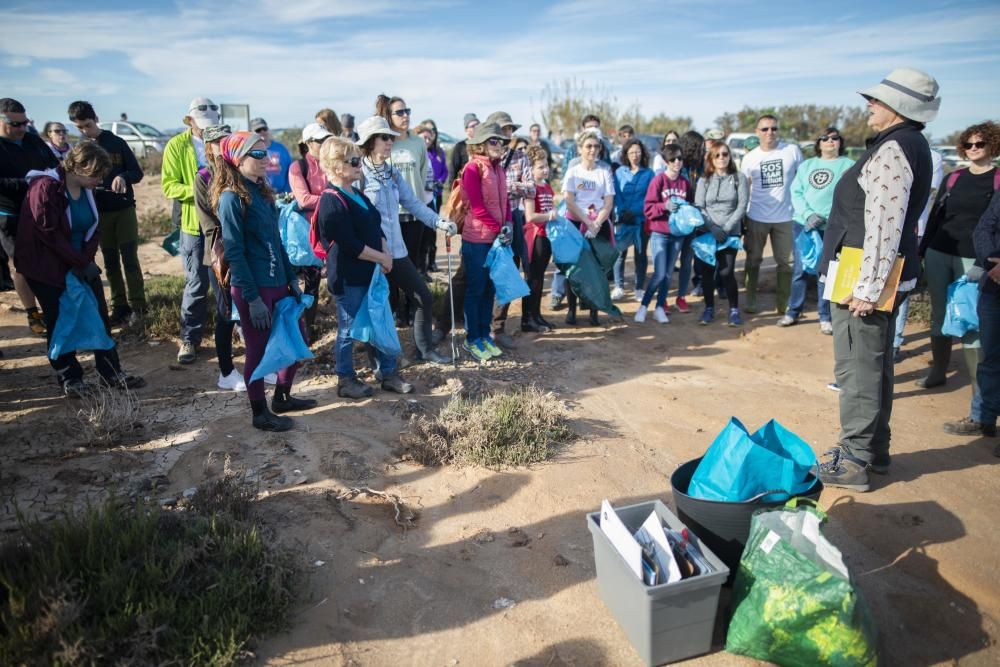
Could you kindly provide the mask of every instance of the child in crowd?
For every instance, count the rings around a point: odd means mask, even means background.
[[[546,223],[555,219],[554,192],[547,180],[550,172],[547,152],[540,146],[529,146],[526,152],[532,166],[532,174],[536,185],[534,199],[524,199],[525,219],[525,236],[528,260],[526,271],[531,292],[525,304],[522,314],[522,332],[544,332],[555,328],[542,317],[540,308],[544,278],[551,256],[551,246],[546,234]]]

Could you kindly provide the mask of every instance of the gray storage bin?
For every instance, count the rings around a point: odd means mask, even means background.
[[[598,587],[601,597],[643,661],[650,666],[684,659],[710,652],[721,587],[729,575],[729,568],[699,540],[698,546],[715,571],[676,582],[652,586],[645,585],[633,572],[600,528],[600,511],[587,514],[587,522],[593,538]],[[653,510],[672,530],[682,530],[685,526],[661,501],[657,500],[614,509],[631,533],[637,531]]]

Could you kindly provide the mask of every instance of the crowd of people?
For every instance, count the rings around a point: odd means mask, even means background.
[[[296,363],[266,378],[251,378],[263,356],[278,301],[312,296],[299,327],[304,340],[313,336],[322,280],[336,304],[335,369],[339,396],[359,400],[375,392],[355,372],[352,328],[378,271],[387,278],[397,328],[411,327],[416,361],[442,365],[454,359],[438,349],[456,318],[465,325],[464,352],[479,361],[500,357],[518,344],[507,328],[510,303],[497,306],[488,258],[494,246],[508,247],[527,284],[520,323],[521,332],[542,335],[556,327],[541,310],[545,279],[554,258],[549,225],[564,219],[583,236],[582,251],[604,263],[607,303],[635,298],[635,323],[669,324],[671,312],[690,313],[689,295],[704,297],[698,325],[712,325],[721,299],[727,325],[741,327],[744,313],[759,313],[758,288],[765,248],[769,243],[776,266],[777,326],[793,326],[802,318],[810,280],[800,236],[817,232],[824,246],[816,273],[819,331],[834,338],[836,388],[840,390],[842,434],[818,471],[826,483],[867,490],[868,472],[887,473],[894,359],[899,353],[909,300],[922,266],[932,303],[932,370],[920,385],[930,388],[945,383],[952,340],[941,332],[949,285],[961,275],[980,284],[981,329],[961,339],[972,388],[970,415],[944,426],[952,433],[994,435],[1000,387],[1000,198],[992,197],[1000,182],[994,161],[1000,153],[1000,127],[989,121],[965,129],[956,148],[972,165],[946,177],[922,133],[938,109],[937,82],[922,72],[902,68],[865,93],[874,135],[858,161],[845,157],[844,139],[835,126],[815,137],[812,158],[804,159],[799,143],[782,141],[777,117],[762,114],[740,164],[718,130],[666,134],[654,155],[627,125],[608,139],[597,116],[585,116],[560,168],[559,197],[549,179],[556,165],[536,123],[518,137],[519,124],[505,111],[463,117],[466,137],[445,154],[432,119],[412,125],[412,110],[400,96],[378,95],[371,116],[356,124],[354,116],[322,108],[302,131],[297,159],[273,137],[266,119],[253,118],[247,131],[230,131],[210,97],[192,99],[184,119],[187,129],[170,140],[163,151],[162,192],[173,204],[184,276],[178,363],[194,363],[205,332],[208,287],[214,292],[218,388],[248,393],[253,427],[281,432],[293,426],[286,414],[315,406],[316,401],[291,395]],[[92,289],[107,328],[141,319],[145,305],[133,187],[144,175],[127,143],[98,125],[97,111],[85,100],[71,103],[66,117],[80,132],[81,142],[69,146],[65,125],[52,121],[39,136],[28,131],[24,105],[7,97],[0,102],[0,241],[14,264],[13,282],[34,333],[52,335],[69,272]],[[291,197],[310,226],[310,243],[320,265],[293,266],[279,232],[276,197]],[[550,287],[550,311],[567,307],[563,326],[576,326],[579,307],[598,325],[598,297],[580,292],[565,261],[557,267]],[[830,264],[844,247],[861,249],[858,280],[849,298],[834,304],[822,297]],[[460,241],[459,264],[449,275],[449,311],[435,320],[429,274],[438,271],[439,235]],[[398,357],[368,344],[369,360],[382,390],[409,394]],[[124,371],[113,348],[97,352],[97,373],[110,386],[137,387],[144,381]],[[66,395],[86,392],[82,369],[72,352],[51,361]],[[233,330],[237,325],[247,350],[242,373],[233,365]],[[678,230],[679,210],[694,207],[701,221],[693,233]],[[112,299],[109,313],[94,255],[100,246]],[[889,309],[877,307],[890,283],[898,290]],[[714,241],[714,252],[696,254],[696,237]],[[736,269],[740,250],[745,253],[742,297]],[[275,385],[269,407],[264,393],[267,382]],[[896,256],[903,257],[902,270],[892,277]],[[634,275],[625,275],[630,254]]]

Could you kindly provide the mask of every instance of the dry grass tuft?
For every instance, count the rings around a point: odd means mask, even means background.
[[[91,387],[90,391],[79,400],[81,405],[75,415],[85,441],[88,445],[105,447],[119,444],[126,435],[141,427],[141,405],[139,399],[135,393],[127,389],[110,388],[100,382]]]

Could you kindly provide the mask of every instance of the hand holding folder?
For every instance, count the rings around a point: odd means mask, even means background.
[[[861,271],[862,249],[844,246],[841,250],[838,259],[830,261],[825,280],[823,298],[835,303],[847,303],[853,296],[853,292],[859,280]],[[903,256],[897,256],[889,272],[883,289],[874,307],[876,311],[891,312],[894,306],[897,291],[901,276],[904,260]]]

